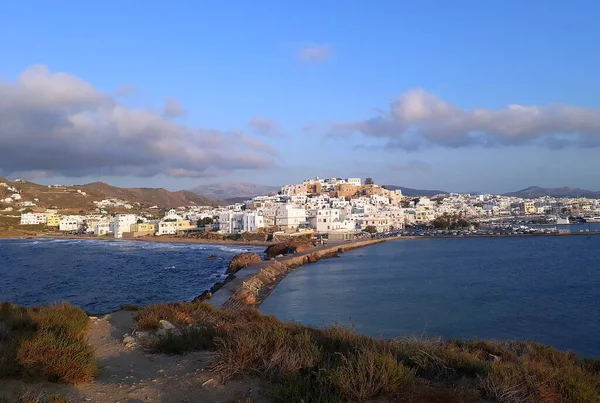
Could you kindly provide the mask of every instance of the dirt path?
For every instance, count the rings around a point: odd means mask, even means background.
[[[138,348],[128,349],[122,342],[124,333],[130,333],[133,325],[133,312],[121,311],[92,320],[88,341],[95,347],[101,373],[92,384],[73,386],[68,386],[46,383],[26,386],[30,388],[49,393],[60,393],[71,398],[74,403],[85,402],[112,403],[138,403],[221,402],[225,403],[241,401],[246,402],[266,402],[262,395],[259,381],[255,379],[244,379],[240,381],[230,381],[225,385],[219,385],[212,381],[205,383],[211,379],[217,379],[208,369],[213,356],[212,352],[195,352],[180,356],[170,356],[159,354],[149,354]],[[0,390],[17,389],[26,384],[14,381],[0,382]]]

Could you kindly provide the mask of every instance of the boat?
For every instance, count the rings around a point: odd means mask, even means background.
[[[593,223],[600,222],[600,216],[595,216],[597,217],[586,217],[585,220],[588,223]]]
[[[569,225],[570,223],[568,216],[567,218],[556,217],[556,224],[559,225]]]

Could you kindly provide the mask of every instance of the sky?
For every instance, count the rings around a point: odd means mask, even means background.
[[[202,184],[238,181],[280,186],[314,177],[372,177],[376,183],[463,192],[507,192],[535,185],[547,187],[570,186],[600,191],[600,52],[599,2],[578,0],[482,1],[314,0],[130,1],[107,0],[100,2],[27,0],[18,2],[0,2],[0,175],[46,183],[79,184],[99,180],[126,187],[163,187],[170,190],[189,189]]]

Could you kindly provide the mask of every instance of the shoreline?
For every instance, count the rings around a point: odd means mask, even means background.
[[[40,233],[33,235],[10,235],[0,233],[0,239],[49,239],[68,240],[107,241],[113,241],[122,242],[126,241],[158,243],[172,243],[195,244],[222,245],[249,246],[270,246],[273,242],[251,241],[216,240],[205,239],[166,237],[149,237],[127,238],[101,237],[69,235],[47,235]]]
[[[245,306],[259,307],[277,285],[292,271],[298,267],[324,259],[338,257],[340,253],[347,251],[393,240],[411,239],[415,237],[389,237],[391,238],[373,239],[336,243],[329,246],[317,247],[305,252],[285,256],[251,264],[234,273],[234,277],[218,288],[207,302],[217,307],[237,310]]]

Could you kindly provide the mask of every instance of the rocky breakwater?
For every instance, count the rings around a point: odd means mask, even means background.
[[[367,246],[387,241],[385,239],[357,241],[329,247],[327,248],[310,248],[301,252],[296,251],[295,256],[287,257],[280,260],[272,259],[270,264],[246,281],[245,281],[235,290],[233,294],[223,305],[223,307],[233,309],[239,308],[245,306],[253,306],[258,307],[270,293],[275,286],[290,272],[294,269],[305,264],[314,262],[326,258],[337,257],[339,253],[358,248]],[[269,256],[268,249],[267,256]]]
[[[266,249],[265,254],[267,259],[289,254],[302,253],[309,251],[317,245],[311,241],[288,241],[271,245]]]
[[[205,291],[193,300],[193,302],[200,302],[211,298],[214,293],[230,281],[235,278],[235,273],[251,264],[261,262],[262,260],[259,254],[255,253],[241,253],[234,256],[231,261],[226,272],[227,276],[224,281],[215,283],[210,289]]]

